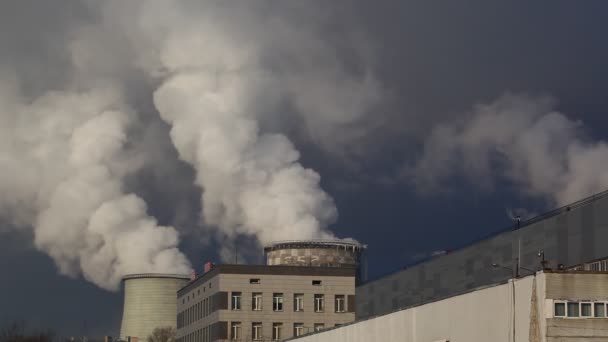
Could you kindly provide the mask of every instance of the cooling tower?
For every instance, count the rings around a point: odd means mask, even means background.
[[[354,242],[339,240],[295,240],[293,241],[281,241],[265,246],[264,250],[266,258],[267,265],[315,266],[324,267],[356,267],[358,271],[357,277],[361,278],[362,274],[360,266],[363,253],[367,246]]]
[[[125,339],[129,336],[136,337],[141,341],[146,339],[156,327],[176,327],[177,297],[177,291],[188,283],[189,277],[184,275],[168,274],[134,274],[123,277],[124,287],[124,305],[120,336]]]

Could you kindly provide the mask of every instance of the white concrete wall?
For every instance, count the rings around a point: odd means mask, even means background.
[[[458,296],[408,309],[316,334],[297,339],[298,342],[361,342],[377,341],[426,342],[444,341],[457,342],[512,342],[513,330],[515,330],[515,341],[522,342],[529,341],[530,315],[532,292],[535,277],[531,276],[506,284],[482,289]],[[542,304],[544,296],[543,273],[538,275],[537,293],[538,302]],[[515,288],[515,329],[513,329],[513,284]],[[539,320],[544,320],[544,310],[539,310]]]
[[[120,337],[133,336],[137,337],[141,340],[145,340],[156,327],[176,327],[177,297],[177,290],[184,286],[189,281],[185,279],[143,277],[144,278],[130,279],[125,280],[125,294],[123,314]]]

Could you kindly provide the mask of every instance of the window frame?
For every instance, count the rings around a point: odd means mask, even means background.
[[[590,301],[579,301],[579,317],[582,318],[593,318],[594,316],[594,303]],[[587,316],[583,315],[583,305],[589,305],[590,307],[590,314]]]
[[[236,292],[231,292],[231,306],[230,306],[232,311],[238,311],[242,310],[242,292],[234,291]]]
[[[294,296],[294,312],[303,312],[304,310],[304,294],[302,293],[295,293]]]
[[[263,293],[261,292],[255,292],[253,293],[252,294],[252,311],[262,311],[263,309]]]
[[[238,322],[231,322],[231,333],[230,340],[234,340],[233,341],[242,339],[241,338],[242,333],[241,335],[242,329],[241,331],[242,326],[240,321]]]
[[[283,323],[275,322],[273,324],[272,341],[277,341],[281,340],[282,330],[283,327]]]
[[[276,312],[280,312],[284,311],[284,294],[282,293],[273,293],[273,311]],[[279,308],[280,305],[280,310]]]
[[[600,301],[596,301],[594,302],[593,303],[593,318],[605,319],[608,318],[607,311],[607,303],[605,302]],[[596,308],[595,306],[599,304],[603,307],[603,316],[597,316],[596,313]]]
[[[314,308],[314,312],[317,313],[321,313],[325,312],[325,298],[324,294],[314,294],[313,298]]]
[[[252,325],[252,338],[254,341],[258,341],[263,340],[263,327],[262,322],[253,322]]]
[[[294,333],[294,337],[298,337],[304,335],[304,324],[299,322],[294,322],[293,324],[294,330],[293,335]]]
[[[334,295],[334,307],[335,313],[343,313],[347,312],[346,301],[346,295],[345,295],[338,294]],[[342,303],[341,306],[341,310],[340,307],[340,302]]]

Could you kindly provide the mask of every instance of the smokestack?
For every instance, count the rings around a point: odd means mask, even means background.
[[[125,290],[123,315],[120,333],[120,338],[134,340],[133,338],[146,340],[148,336],[152,333],[154,329],[164,327],[171,327],[176,328],[177,296],[177,291],[188,283],[189,278],[187,275],[169,274],[161,274],[150,273],[146,274],[134,274],[123,277],[124,287]]]
[[[215,266],[213,262],[209,261],[204,264],[204,273],[206,273],[212,270]]]

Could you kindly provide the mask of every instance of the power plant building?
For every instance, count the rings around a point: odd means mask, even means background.
[[[357,299],[356,308],[357,320],[383,315],[397,310],[450,297],[467,292],[480,287],[503,283],[519,274],[525,275],[542,268],[557,269],[573,269],[595,271],[608,271],[608,192],[604,192],[532,219],[499,234],[466,247],[428,260],[376,280],[368,282],[357,287]]]
[[[124,305],[122,321],[120,332],[120,337],[126,340],[136,338],[139,340],[144,340],[157,328],[176,327],[176,323],[177,299],[176,295],[177,291],[188,283],[189,277],[184,275],[147,273],[148,274],[134,274],[123,277],[124,289]]]
[[[177,292],[177,325],[177,342],[204,342],[229,340],[246,341],[281,341],[289,337],[302,335],[312,331],[333,327],[354,321],[355,285],[356,268],[352,267],[318,267],[274,265],[219,265],[194,280]]]
[[[359,243],[337,240],[319,240],[315,241],[285,241],[272,243],[264,248],[267,265],[221,265],[211,268],[206,265],[206,272],[178,291],[177,318],[178,325],[177,342],[203,342],[227,340],[250,341],[281,341],[288,338],[349,323],[355,320],[355,290],[360,268],[361,253],[367,248]]]
[[[432,342],[561,342],[608,341],[608,273],[602,272],[574,271],[542,271],[533,275],[512,279],[504,283],[473,290],[466,293],[441,300],[414,306],[340,327],[293,339],[298,342],[367,342],[371,341]]]

